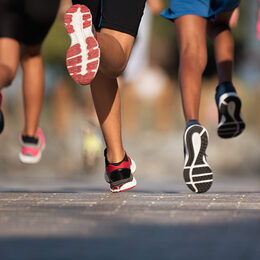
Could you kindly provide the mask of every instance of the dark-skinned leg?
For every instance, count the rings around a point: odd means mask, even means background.
[[[208,22],[207,30],[208,34],[212,41],[214,45],[217,70],[218,74],[219,84],[216,90],[216,102],[218,109],[219,114],[218,121],[218,135],[223,138],[229,138],[237,136],[245,129],[245,124],[241,115],[241,101],[236,92],[236,90],[232,83],[232,77],[234,58],[234,43],[232,35],[230,29],[229,25],[232,12],[228,12],[224,13],[221,13],[214,22]]]
[[[117,76],[119,76],[125,68],[130,55],[134,40],[134,37],[127,34],[107,29],[103,29],[97,36],[101,52],[100,70],[91,84],[91,90],[96,110],[107,147],[107,157],[110,162],[116,163],[122,160],[125,153],[123,147],[121,135],[121,119],[120,96],[117,81]]]
[[[106,144],[105,155],[105,162],[106,168],[105,175],[105,179],[110,185],[111,192],[118,192],[127,190],[132,188],[137,184],[133,175],[135,171],[134,163],[126,154],[123,147],[121,133],[121,114],[119,90],[117,82],[117,77],[121,75],[127,64],[134,41],[134,36],[114,30],[103,28],[97,34],[93,33],[89,10],[85,7],[76,5],[68,9],[65,18],[66,29],[74,43],[79,39],[75,35],[76,31],[82,38],[78,45],[71,46],[67,53],[67,64],[68,70],[76,82],[83,85],[90,84],[94,103],[97,114]],[[83,50],[88,50],[83,52],[78,47],[84,41],[86,36],[86,46],[83,46]],[[82,13],[89,15],[88,22],[86,25]],[[80,59],[75,56],[79,52]]]
[[[181,88],[183,106],[186,123],[186,128],[184,134],[184,167],[183,174],[186,185],[194,192],[199,193],[208,191],[212,184],[213,176],[211,169],[206,160],[206,150],[208,143],[208,134],[206,129],[199,124],[199,110],[201,89],[202,75],[206,65],[207,59],[206,36],[206,19],[193,15],[185,15],[175,20],[175,25],[179,47],[180,56],[179,75],[179,80]]]
[[[219,81],[219,85],[223,82],[230,81],[231,83],[232,79],[233,64],[234,56],[234,43],[232,35],[230,30],[229,23],[230,18],[233,12],[229,12],[227,13],[222,13],[218,15],[216,21],[212,22],[208,22],[207,27],[207,32],[214,45],[216,63]]]
[[[120,162],[123,158],[125,153],[123,147],[121,133],[121,122],[120,101],[120,97],[118,85],[116,79],[109,78],[100,72],[99,71],[91,85],[91,90],[94,103],[95,107],[103,134],[107,149],[107,159],[111,162],[115,163]]]
[[[123,71],[127,64],[134,41],[134,37],[127,34],[112,30],[106,29],[102,29],[98,35],[98,39],[101,52],[100,69],[91,84],[91,90],[97,114],[106,144],[105,158],[106,164],[106,181],[110,183],[111,192],[118,192],[127,190],[132,188],[137,184],[133,174],[136,168],[134,161],[127,156],[123,147],[121,131],[121,115],[120,96],[117,78]]]
[[[206,19],[193,15],[185,15],[175,20],[175,25],[177,36],[179,48],[180,57],[179,74],[179,80],[181,89],[184,114],[186,122],[190,120],[199,120],[199,110],[201,89],[202,75],[205,69],[207,59],[206,36]]]

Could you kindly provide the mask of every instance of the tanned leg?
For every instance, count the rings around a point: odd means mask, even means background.
[[[115,78],[121,75],[125,68],[127,64],[132,48],[134,41],[134,37],[131,36],[125,33],[103,28],[100,33],[97,33],[97,37],[101,51],[101,58],[100,69],[103,74],[111,78]]]
[[[199,111],[201,88],[202,79],[202,75],[205,69],[207,60],[206,32],[206,19],[198,16],[192,15],[186,15],[176,19],[174,24],[176,29],[177,37],[179,48],[180,57],[179,72],[179,80],[181,89],[184,114],[186,122],[190,120],[199,120]]]
[[[16,73],[19,62],[20,48],[19,44],[16,40],[9,38],[0,38],[0,90],[4,87],[9,86],[14,78]]]
[[[44,70],[42,58],[41,53],[41,46],[23,46],[22,50],[21,61],[22,66],[24,74],[23,81],[23,88],[25,116],[25,125],[23,133],[24,135],[33,136],[37,138],[37,131],[40,114],[43,101],[44,93]]]
[[[102,29],[101,31],[97,36],[101,51],[101,57],[100,70],[94,79],[91,84],[91,89],[95,107],[107,147],[107,160],[114,163],[119,162],[123,159],[125,153],[122,142],[121,133],[121,119],[120,96],[119,89],[117,81],[117,77],[122,73],[126,66],[135,38],[127,34],[107,29]]]

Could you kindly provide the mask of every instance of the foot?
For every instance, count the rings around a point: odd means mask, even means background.
[[[2,99],[2,95],[0,91],[0,134],[1,134],[4,128],[4,117],[1,109]]]
[[[216,90],[216,102],[218,109],[219,116],[218,131],[218,135],[223,138],[231,138],[237,136],[242,133],[245,128],[245,124],[242,118],[241,113],[241,101],[237,94],[235,89],[231,82],[224,82],[219,85]]]
[[[105,174],[105,179],[109,184],[110,182],[110,190],[114,193],[116,193],[126,191],[131,189],[135,187],[136,185],[136,180],[133,176],[136,170],[136,166],[134,161],[126,154],[125,155],[124,159],[119,163],[109,163],[107,159],[106,153],[106,149],[105,152],[105,163],[106,167]]]
[[[71,45],[67,52],[66,63],[67,68],[70,75],[74,80],[77,83],[81,85],[87,85],[91,83],[95,76],[98,70],[100,57],[100,51],[98,43],[95,36],[95,30],[92,24],[92,18],[90,10],[84,5],[77,4],[70,7],[67,11],[64,17],[65,27],[71,39]]]
[[[45,148],[45,138],[42,131],[38,128],[37,132],[38,138],[36,138],[28,136],[21,136],[20,140],[21,144],[21,151],[19,155],[20,161],[23,163],[30,164],[34,164],[39,162],[41,158],[42,154],[42,152]]]
[[[208,143],[208,134],[205,128],[198,124],[193,124],[186,129],[184,135],[184,169],[183,173],[184,175],[184,179],[188,187],[194,192],[198,193],[202,193],[208,191],[212,184],[213,180],[213,174],[206,160],[206,150]]]

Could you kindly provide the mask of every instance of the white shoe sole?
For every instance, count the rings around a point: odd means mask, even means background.
[[[71,45],[67,52],[66,63],[67,69],[70,75],[75,81],[77,83],[81,85],[89,85],[94,78],[98,70],[100,59],[100,51],[98,43],[93,33],[92,29],[92,18],[90,10],[86,6],[82,5],[72,5],[67,11],[64,17],[65,28],[71,39]]]
[[[245,128],[245,124],[243,120],[240,112],[241,108],[241,101],[237,94],[235,93],[226,93],[221,96],[219,100],[218,108],[220,115],[220,120],[218,126],[218,135],[223,138],[231,138],[237,136],[242,133]]]
[[[201,193],[208,191],[212,184],[213,180],[213,174],[211,169],[209,165],[206,160],[206,150],[208,143],[208,134],[206,129],[199,125],[192,125],[185,131],[184,140],[184,144],[186,152],[184,165],[184,169],[183,173],[186,184],[192,192]]]
[[[37,156],[35,156],[25,155],[20,152],[19,154],[19,158],[22,163],[27,164],[34,164],[38,163],[41,159],[42,155],[42,151],[43,152],[45,148],[45,144],[40,151]]]
[[[110,188],[111,192],[116,193],[123,192],[131,189],[135,187],[137,183],[135,178],[133,176],[133,180],[130,182],[128,182],[119,187],[120,188],[114,189]]]
[[[111,192],[116,193],[126,191],[131,189],[135,187],[137,183],[135,178],[133,177],[132,181],[126,183],[118,187],[113,189],[114,188],[110,188]],[[131,168],[131,173],[134,175],[136,171],[136,165],[134,161],[134,160],[131,159],[131,165],[130,170]],[[104,177],[107,183],[108,182],[109,184],[109,179],[105,171]]]

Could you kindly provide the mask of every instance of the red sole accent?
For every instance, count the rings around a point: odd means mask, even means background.
[[[81,51],[80,44],[76,44],[72,46],[68,49],[67,54],[67,58],[66,62],[69,62],[69,58],[70,58],[77,55],[81,54]]]
[[[97,40],[94,38],[92,28],[92,17],[90,11],[86,6],[82,5],[72,5],[67,11],[64,17],[65,28],[68,33],[74,40],[73,42],[78,42],[70,47],[67,52],[66,61],[67,68],[70,75],[77,83],[82,85],[86,85],[90,84],[93,79],[98,71],[100,52]],[[76,17],[77,21],[79,21],[82,23],[74,27],[72,23],[73,23],[73,15],[77,15]],[[77,37],[86,37],[86,39],[84,39],[85,45],[81,46]],[[82,33],[82,29],[87,29],[85,33],[87,32],[87,37]],[[86,54],[83,56],[82,51]],[[78,28],[79,25],[82,28]]]
[[[92,70],[96,69],[98,65],[98,61],[94,61],[87,64],[87,70]]]
[[[82,62],[82,57],[80,56],[76,56],[78,57],[74,57],[72,58],[67,60],[66,62],[67,66],[71,66]]]
[[[112,192],[114,193],[118,193],[130,190],[134,188],[135,187],[136,187],[136,185],[134,186],[123,190],[115,191]]]

